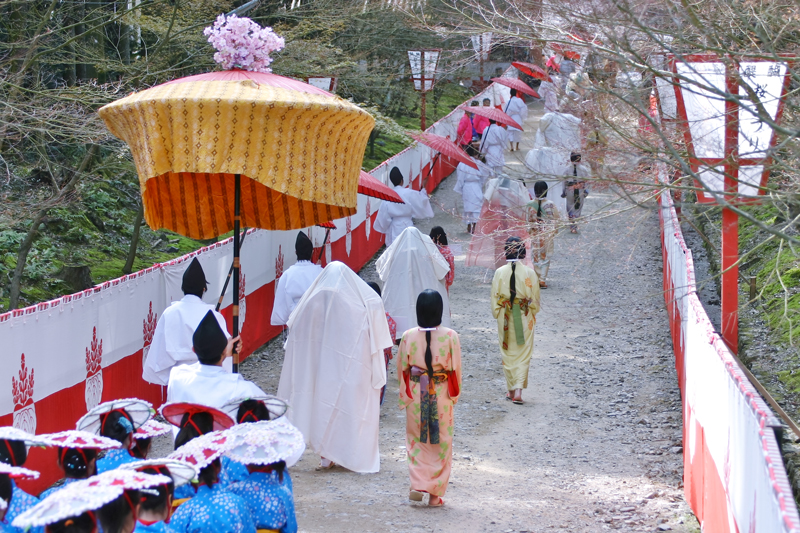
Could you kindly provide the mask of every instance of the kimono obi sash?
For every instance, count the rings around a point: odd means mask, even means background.
[[[533,300],[517,297],[512,304],[510,299],[502,298],[498,300],[498,304],[504,309],[504,329],[503,348],[508,350],[508,340],[509,318],[513,318],[515,329],[515,341],[518,346],[524,345],[524,334],[522,320],[522,314],[527,315],[531,304]]]
[[[426,370],[416,366],[412,366],[410,370],[410,379],[411,381],[420,383],[420,443],[439,444],[439,424],[438,399],[434,384],[448,382],[448,372],[439,371],[433,373],[433,379],[430,378]]]

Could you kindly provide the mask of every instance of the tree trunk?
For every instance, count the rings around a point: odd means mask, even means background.
[[[27,258],[35,238],[38,232],[38,229],[50,208],[44,208],[38,212],[21,245],[17,255],[17,262],[12,279],[10,290],[10,304],[9,309],[12,310],[18,308],[19,299],[21,292],[21,280]]]
[[[10,292],[10,310],[17,309],[21,292],[21,284],[27,258],[38,231],[39,226],[51,208],[55,206],[72,192],[80,178],[87,169],[98,150],[98,145],[92,145],[85,155],[79,167],[74,172],[64,187],[59,190],[54,198],[46,203],[44,207],[39,210],[32,223],[21,245],[17,255],[17,261],[11,283]]]
[[[144,212],[143,203],[141,203],[135,220],[131,243],[126,262],[122,270],[123,274],[129,274],[132,272],[133,264],[135,259],[140,235],[140,231],[143,220]]]

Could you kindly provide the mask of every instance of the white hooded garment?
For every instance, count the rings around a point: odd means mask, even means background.
[[[378,440],[379,436],[380,392],[386,381],[384,349],[393,345],[381,298],[343,262],[329,263],[304,295],[288,319],[289,333],[277,396],[287,400],[290,406],[287,417],[302,433],[309,446],[318,454],[352,471],[364,473],[378,472],[380,467]]]
[[[540,119],[539,126],[535,139],[534,147],[538,148],[543,146],[563,149],[572,152],[581,152],[581,145],[580,128],[581,120],[571,114],[554,112],[552,113],[547,113]]]
[[[462,162],[460,162],[456,168],[457,182],[454,188],[455,192],[462,195],[463,205],[463,212],[464,218],[467,223],[476,223],[479,216],[483,201],[483,186],[485,182],[492,174],[491,168],[482,163],[474,159],[479,168],[475,169]]]
[[[543,146],[531,150],[526,154],[525,164],[534,174],[534,181],[542,180],[547,182],[548,186],[547,198],[555,203],[560,212],[566,213],[566,202],[561,196],[564,186],[564,178],[573,171],[570,161],[570,151],[563,149]],[[535,197],[533,190],[533,182],[529,182],[529,189],[531,196]]]
[[[425,289],[434,289],[442,296],[443,302],[442,326],[450,328],[450,312],[448,295],[444,279],[449,271],[449,265],[429,236],[422,234],[415,226],[406,229],[380,257],[376,265],[378,274],[383,283],[382,295],[386,310],[397,323],[397,339],[400,339],[405,331],[417,325],[416,314],[416,303],[418,295]]]
[[[373,226],[375,230],[386,235],[386,246],[390,246],[395,239],[401,234],[404,229],[413,225],[413,218],[430,218],[434,216],[429,197],[424,190],[418,191],[401,186],[395,186],[394,191],[399,194],[404,203],[400,204],[392,202],[383,201],[380,206]]]

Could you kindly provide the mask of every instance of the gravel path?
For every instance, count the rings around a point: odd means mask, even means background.
[[[700,531],[683,498],[681,408],[662,293],[658,221],[654,210],[639,209],[590,223],[577,234],[560,234],[537,322],[535,348],[524,406],[507,403],[495,322],[490,313],[490,278],[484,269],[464,266],[464,254],[456,254],[456,278],[450,293],[454,329],[460,334],[463,352],[463,394],[455,410],[454,465],[444,509],[421,508],[409,504],[403,413],[396,407],[397,377],[393,368],[380,422],[381,472],[367,476],[346,471],[314,472],[318,457],[309,450],[292,470],[300,531],[400,531],[506,532],[517,531]],[[273,341],[242,365],[242,372],[268,392],[276,391],[284,352],[279,341]],[[434,225],[444,226],[452,242],[467,247],[468,239],[460,220],[438,208],[436,218],[418,224],[425,233]],[[455,175],[445,180],[433,197],[436,204],[452,209],[459,197],[452,192]],[[592,193],[585,208],[589,213],[614,200],[610,194]],[[360,272],[365,280],[377,280],[373,261]],[[534,107],[527,131],[534,132],[538,114]]]

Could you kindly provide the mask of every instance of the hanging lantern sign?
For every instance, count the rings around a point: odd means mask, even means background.
[[[789,82],[790,57],[780,61],[757,59],[743,59],[739,61],[714,55],[691,55],[680,58],[670,57],[678,119],[682,126],[692,169],[699,177],[698,200],[703,203],[715,203],[728,191],[728,201],[752,202],[765,193],[776,136],[775,130],[769,123],[780,123]],[[737,94],[740,101],[726,99],[725,94]]]
[[[421,92],[427,92],[432,90],[435,79],[435,75],[438,62],[441,53],[441,49],[429,49],[427,50],[412,50],[408,51],[409,61],[415,90]]]
[[[485,32],[480,34],[471,36],[471,41],[475,52],[480,62],[488,61],[492,42],[492,32]]]

